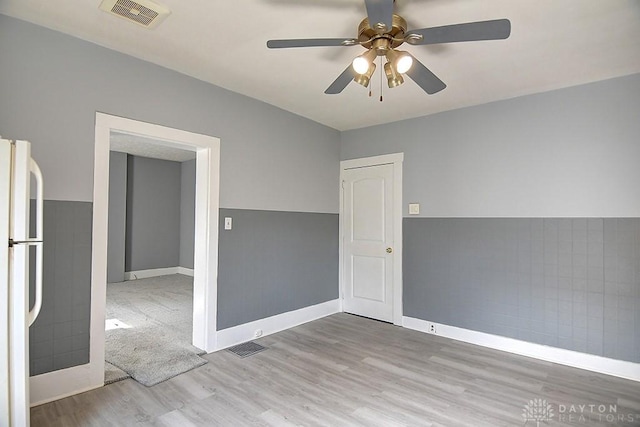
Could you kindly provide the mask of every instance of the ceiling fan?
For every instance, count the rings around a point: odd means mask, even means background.
[[[325,90],[326,94],[340,94],[352,80],[367,87],[376,68],[375,61],[377,57],[386,57],[387,61],[383,66],[389,88],[397,87],[404,82],[402,75],[406,74],[428,94],[434,94],[444,89],[447,85],[442,81],[425,66],[408,52],[396,49],[405,42],[411,45],[425,45],[471,41],[507,39],[511,31],[511,22],[507,19],[491,20],[411,30],[407,31],[407,21],[402,17],[394,13],[394,0],[365,0],[367,15],[359,25],[357,38],[328,38],[268,40],[267,47],[272,49],[301,47],[362,46],[367,49],[365,53],[357,57],[353,61],[333,83]]]

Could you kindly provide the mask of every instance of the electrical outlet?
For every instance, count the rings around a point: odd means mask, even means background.
[[[428,332],[434,334],[436,334],[436,325],[433,323],[429,322],[428,325]]]

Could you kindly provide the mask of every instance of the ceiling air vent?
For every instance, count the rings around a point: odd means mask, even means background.
[[[165,7],[148,0],[140,0],[136,1],[126,0],[103,0],[100,5],[100,9],[138,24],[146,28],[153,28],[156,26],[170,14],[170,10]]]

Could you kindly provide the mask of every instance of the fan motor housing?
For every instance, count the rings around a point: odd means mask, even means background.
[[[382,38],[387,39],[389,48],[395,48],[401,45],[404,41],[404,36],[407,29],[407,24],[406,20],[397,14],[393,14],[392,19],[392,29],[382,34],[371,27],[368,18],[362,20],[358,28],[358,40],[362,46],[368,49],[374,46],[374,40]]]

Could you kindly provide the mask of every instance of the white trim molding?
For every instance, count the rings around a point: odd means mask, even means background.
[[[95,163],[94,170],[94,216],[92,256],[93,260],[92,277],[92,320],[99,319],[99,326],[92,327],[91,348],[98,348],[99,344],[94,345],[94,335],[96,344],[101,340],[104,348],[104,309],[105,300],[108,190],[110,134],[111,130],[137,135],[152,137],[158,144],[196,152],[196,207],[195,230],[193,345],[210,352],[216,349],[218,229],[219,195],[220,138],[167,127],[97,112],[96,117]],[[92,356],[91,363],[99,359],[105,360],[103,347],[100,355]]]
[[[178,274],[178,267],[168,267],[166,268],[160,268],[143,270],[131,271],[124,273],[124,277],[125,281],[131,281],[148,278],[164,276],[167,275]]]
[[[343,227],[344,197],[342,185],[343,179],[343,171],[351,169],[389,164],[393,164],[393,175],[394,179],[393,188],[394,195],[393,206],[394,223],[393,264],[394,271],[393,276],[394,285],[393,294],[393,323],[398,326],[402,326],[403,318],[403,274],[402,270],[403,260],[403,233],[402,229],[403,215],[403,167],[404,153],[394,153],[370,157],[346,160],[340,161],[340,194],[339,217],[339,269],[340,311],[343,311],[344,283],[343,284],[344,255],[343,251],[344,239]]]
[[[177,266],[177,274],[179,274],[192,277],[194,276],[194,269],[192,268],[188,268],[179,266],[178,268]]]
[[[125,281],[130,281],[140,279],[156,277],[175,274],[180,274],[193,277],[194,275],[194,269],[177,266],[178,267],[171,267],[141,270],[125,272],[124,277]]]
[[[348,169],[380,165],[387,164],[402,163],[404,158],[404,153],[394,153],[383,155],[345,160],[341,161],[341,169]]]
[[[100,378],[98,378],[95,371],[90,364],[86,364],[30,377],[30,406],[33,407],[101,387],[104,385],[104,368]]]
[[[273,316],[218,331],[217,336],[218,351],[262,336],[269,335],[278,332],[315,320],[340,312],[340,300],[332,300],[326,302]]]
[[[548,346],[476,331],[470,330],[409,317],[403,317],[403,327],[421,332],[428,333],[431,325],[435,325],[436,335],[485,347],[546,361],[631,380],[640,382],[640,364]]]

